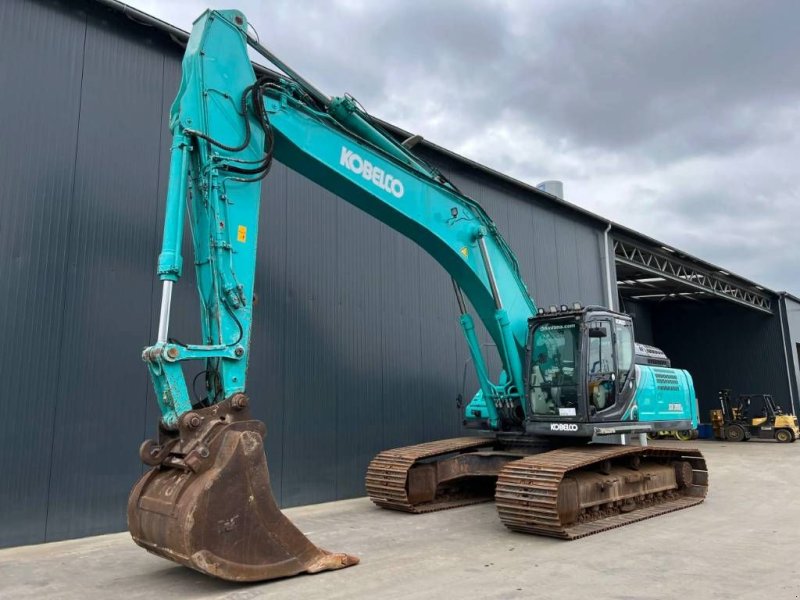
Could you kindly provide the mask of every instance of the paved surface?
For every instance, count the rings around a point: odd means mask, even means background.
[[[376,509],[366,498],[287,510],[288,514],[312,540],[326,548],[360,555],[363,564],[345,570],[254,585],[236,585],[214,580],[144,552],[133,544],[126,533],[0,551],[0,597],[18,599],[62,598],[107,599],[215,598],[219,599],[290,598],[565,598],[625,599],[702,598],[796,599],[800,597],[800,558],[800,442],[789,445],[755,441],[738,445],[716,442],[696,442],[706,455],[711,473],[711,491],[704,505],[569,543],[508,532],[499,522],[491,503],[425,515],[407,515]]]

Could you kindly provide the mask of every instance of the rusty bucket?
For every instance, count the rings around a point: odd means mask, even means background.
[[[249,417],[246,395],[239,394],[219,404],[184,414],[176,432],[161,431],[159,442],[145,441],[140,453],[144,463],[154,466],[135,485],[129,497],[127,513],[129,530],[135,542],[150,552],[218,578],[240,582],[259,581],[342,568],[357,564],[358,558],[345,554],[331,553],[317,547],[281,513],[273,498],[263,444],[264,424]]]

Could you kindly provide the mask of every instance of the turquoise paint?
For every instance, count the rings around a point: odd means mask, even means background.
[[[465,419],[469,419],[488,422],[491,428],[495,429],[499,427],[499,421],[491,416],[493,411],[494,415],[498,412],[491,402],[486,402],[483,390],[479,390],[465,408],[464,413]]]
[[[689,420],[696,429],[698,422],[697,402],[691,375],[685,370],[648,366],[636,365],[636,391],[633,403],[638,409],[638,420],[644,422],[661,421]]]
[[[480,344],[475,331],[474,321],[470,314],[461,314],[460,323],[463,331],[476,373],[480,388],[473,399],[467,406],[465,412],[465,418],[487,420],[491,427],[499,427],[499,416],[493,400],[499,395],[497,389],[492,383],[480,348]],[[489,403],[484,399],[489,398]]]
[[[218,400],[245,389],[251,325],[260,188],[259,184],[236,182],[223,166],[261,159],[264,134],[252,111],[248,111],[252,139],[240,152],[227,151],[195,136],[193,132],[199,132],[229,146],[238,146],[245,137],[245,121],[238,113],[243,92],[255,79],[245,45],[246,19],[237,11],[205,12],[195,23],[182,64],[182,81],[170,115],[173,143],[162,249],[157,272],[163,280],[178,281],[182,271],[181,242],[187,186],[191,193],[190,214],[197,285],[201,301],[201,320],[202,344],[185,348],[172,344],[156,344],[144,352],[165,424],[173,426],[181,414],[191,409],[191,402],[180,364],[188,360],[206,360],[206,368],[217,367],[223,391]],[[176,357],[167,359],[171,347]],[[242,25],[234,24],[239,17]]]
[[[332,99],[328,108],[328,115],[340,123],[348,131],[368,142],[383,152],[425,176],[434,179],[438,176],[438,172],[419,160],[405,148],[387,137],[369,123],[362,115],[354,99],[346,96]]]
[[[275,155],[280,161],[413,240],[425,250],[451,274],[470,301],[495,342],[500,347],[504,341],[494,315],[495,307],[488,279],[477,245],[478,236],[484,236],[505,310],[508,314],[518,356],[524,355],[527,332],[527,319],[535,313],[535,307],[519,274],[516,260],[486,213],[473,201],[420,173],[408,169],[400,162],[348,134],[331,119],[279,94],[266,102],[276,137]],[[399,197],[382,187],[374,178],[365,176],[365,164],[369,171],[382,173],[384,185],[387,176],[402,184],[402,193]],[[451,216],[455,208],[457,217]]]
[[[189,152],[188,141],[179,130],[174,133],[171,151],[170,173],[175,175],[170,177],[169,181],[165,211],[165,218],[162,251],[158,260],[158,274],[162,281],[176,281],[181,277],[183,262],[181,254],[185,214]]]

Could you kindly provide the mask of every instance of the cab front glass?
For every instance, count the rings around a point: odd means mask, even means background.
[[[537,324],[532,332],[528,395],[534,416],[567,418],[580,416],[578,403],[579,397],[578,387],[580,343],[580,322],[575,320],[556,322],[548,322]]]

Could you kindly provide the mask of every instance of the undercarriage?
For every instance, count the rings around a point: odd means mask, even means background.
[[[560,447],[553,441],[496,436],[456,438],[390,450],[378,454],[369,465],[366,481],[367,492],[374,503],[384,508],[414,513],[423,513],[494,500],[501,520],[510,530],[567,539],[574,539],[688,507],[702,502],[707,494],[708,476],[705,462],[699,450],[594,444]]]

